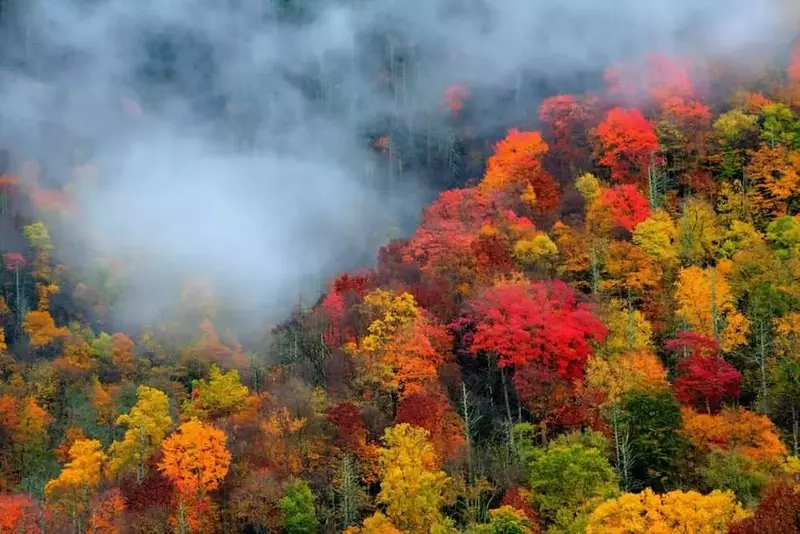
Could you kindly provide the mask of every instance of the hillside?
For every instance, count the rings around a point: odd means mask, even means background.
[[[220,61],[216,31],[147,35],[155,49],[135,78],[121,84],[92,39],[76,39],[70,69],[49,71],[56,38],[4,54],[0,168],[0,531],[56,533],[277,532],[420,533],[632,533],[659,532],[800,533],[800,109],[800,45],[767,47],[746,65],[741,58],[659,51],[536,77],[515,61],[492,68],[519,72],[517,87],[468,78],[466,66],[458,79],[426,77],[428,34],[396,36],[386,20],[363,57],[342,55],[269,77],[270,85],[222,76],[244,68]],[[292,43],[313,12],[287,1],[261,21]],[[87,10],[86,32],[102,34],[104,11]],[[56,35],[72,14],[53,12]]]

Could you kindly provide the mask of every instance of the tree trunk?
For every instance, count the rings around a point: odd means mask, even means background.
[[[500,367],[501,377],[507,418],[509,443],[513,451],[515,451],[514,439],[512,429],[513,423],[506,378],[504,368]]]

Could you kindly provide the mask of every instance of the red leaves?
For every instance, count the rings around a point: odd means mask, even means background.
[[[765,492],[753,516],[729,526],[729,534],[800,534],[800,524],[797,519],[800,515],[800,495],[789,482],[780,481]]]
[[[689,356],[680,360],[677,365],[678,376],[673,385],[676,396],[681,403],[712,413],[719,412],[724,399],[738,397],[740,390],[741,374],[717,353],[717,345],[713,340],[683,331],[676,339],[667,343],[665,347],[667,351],[691,351]]]
[[[326,420],[337,428],[337,436],[339,441],[353,451],[358,452],[362,450],[366,443],[367,432],[364,426],[359,408],[354,404],[350,402],[347,402],[331,406],[327,409]]]
[[[465,443],[463,426],[460,420],[453,410],[447,398],[442,395],[420,391],[410,394],[403,399],[398,407],[395,424],[407,423],[428,430],[430,439],[439,458],[445,461],[453,459],[462,451]]]
[[[635,185],[629,184],[617,185],[604,191],[601,200],[609,209],[617,225],[629,231],[633,231],[636,225],[649,217],[650,213],[649,202],[639,191]]]
[[[40,532],[37,522],[38,516],[38,507],[27,494],[0,494],[0,532],[17,532],[36,533]]]
[[[547,127],[547,133],[553,141],[552,150],[562,165],[573,163],[581,157],[580,145],[585,144],[580,142],[577,138],[582,135],[587,117],[586,109],[571,95],[558,95],[544,100],[540,107],[539,118]]]
[[[475,355],[483,351],[498,355],[500,367],[523,366],[533,363],[539,363],[553,370],[564,379],[582,378],[586,360],[593,350],[589,341],[603,342],[607,333],[606,327],[582,304],[577,304],[574,291],[560,280],[549,283],[501,283],[483,291],[479,296],[470,302],[470,313],[476,326],[472,339],[471,352]]]
[[[738,398],[741,379],[741,375],[734,367],[719,356],[703,356],[696,353],[678,363],[678,377],[674,383],[674,389],[677,399],[684,404],[690,405],[698,409],[704,409],[710,413],[716,413],[721,407],[722,401],[726,398]]]
[[[652,125],[642,114],[638,109],[627,110],[620,108],[614,108],[608,112],[604,121],[597,127],[596,132],[599,145],[600,155],[599,164],[609,167],[613,181],[627,183],[641,183],[646,184],[647,173],[650,165],[658,161],[659,142]]]
[[[5,253],[2,257],[7,270],[12,271],[18,268],[24,267],[27,262],[23,256],[19,253]]]

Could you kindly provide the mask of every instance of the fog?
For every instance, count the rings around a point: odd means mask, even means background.
[[[43,166],[42,183],[65,184],[74,165],[91,164],[99,170],[99,180],[78,180],[74,189],[80,200],[80,217],[68,231],[90,236],[107,256],[125,261],[129,280],[114,310],[117,320],[130,325],[150,321],[175,297],[178,281],[189,276],[209,277],[240,310],[271,321],[294,307],[300,294],[312,297],[336,270],[369,262],[386,235],[403,232],[433,193],[419,166],[390,170],[368,145],[371,133],[426,130],[429,137],[433,124],[448,124],[441,91],[449,84],[466,84],[477,100],[527,85],[525,108],[535,111],[541,86],[579,90],[583,74],[597,74],[611,61],[639,58],[656,49],[702,57],[736,57],[746,50],[770,50],[787,40],[793,25],[779,6],[769,1],[719,0],[310,0],[304,2],[239,0],[28,0],[5,5],[0,82],[0,143],[11,150],[16,163],[34,158]],[[515,124],[519,109],[487,103],[471,119],[488,133]],[[377,82],[382,72],[394,70],[394,87]],[[79,265],[86,258],[66,258]]]

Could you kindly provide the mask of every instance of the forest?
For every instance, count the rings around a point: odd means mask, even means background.
[[[81,219],[80,190],[104,179],[89,155],[72,161],[68,180],[52,181],[49,168],[34,159],[0,164],[0,533],[145,533],[550,534],[661,533],[800,534],[800,44],[793,51],[748,71],[726,61],[703,62],[665,52],[607,65],[596,87],[528,99],[520,90],[496,104],[520,115],[518,124],[481,128],[480,96],[466,83],[446,86],[427,122],[392,116],[365,126],[363,139],[388,199],[403,182],[423,176],[438,193],[404,237],[392,237],[374,253],[370,265],[332,276],[321,295],[276,323],[251,317],[262,329],[240,326],[233,302],[209,280],[190,275],[180,282],[180,297],[151,324],[136,326],[114,319],[131,265],[105,254],[93,236],[70,231]],[[401,45],[374,66],[373,82],[397,101],[406,99]],[[148,105],[124,99],[124,112],[133,117],[148,114]]]

